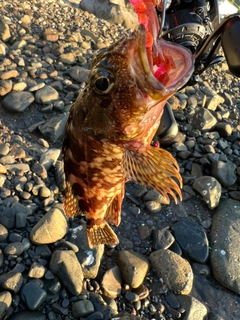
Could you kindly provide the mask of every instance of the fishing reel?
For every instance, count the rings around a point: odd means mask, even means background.
[[[198,76],[204,72],[208,67],[223,60],[223,57],[218,55],[220,47],[222,46],[229,69],[235,76],[240,77],[240,43],[239,39],[240,29],[240,13],[233,14],[228,16],[220,23],[218,4],[218,0],[169,0],[159,0],[157,6],[157,11],[161,28],[161,36],[167,40],[180,44],[187,48],[193,53],[195,60],[195,68],[189,84],[193,84],[197,82]]]

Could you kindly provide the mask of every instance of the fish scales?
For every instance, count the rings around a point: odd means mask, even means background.
[[[166,100],[184,84],[190,76],[192,71],[193,61],[191,54],[185,49],[160,39],[156,41],[151,51],[146,49],[146,28],[142,24],[130,36],[119,41],[108,48],[100,50],[93,59],[90,75],[85,87],[72,106],[65,132],[63,143],[63,157],[66,180],[66,194],[63,206],[66,216],[71,217],[83,212],[87,217],[87,234],[90,248],[100,244],[116,245],[119,240],[109,224],[118,226],[121,218],[121,208],[124,195],[124,186],[127,179],[156,189],[169,201],[169,194],[177,201],[176,193],[181,197],[181,178],[176,160],[165,150],[151,146],[151,142],[158,127]],[[163,84],[154,74],[153,60],[160,61],[163,53],[162,63],[166,65],[162,70],[167,70],[167,82]],[[169,53],[175,62],[168,66]],[[151,60],[148,53],[152,55]]]

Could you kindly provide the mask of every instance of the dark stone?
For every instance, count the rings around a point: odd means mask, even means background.
[[[201,226],[194,222],[190,220],[186,219],[182,219],[172,226],[173,233],[177,241],[183,250],[185,252],[195,261],[203,263],[207,260],[209,252],[208,240],[204,230]]]
[[[45,299],[47,294],[46,291],[39,287],[36,283],[32,282],[30,283],[25,284],[21,291],[21,297],[28,309],[32,310],[36,310],[41,306]]]

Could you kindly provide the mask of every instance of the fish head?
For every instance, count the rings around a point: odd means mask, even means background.
[[[133,139],[142,134],[152,126],[155,121],[159,118],[166,100],[183,85],[184,85],[191,75],[193,66],[193,59],[191,53],[185,48],[166,41],[162,39],[158,39],[155,43],[151,53],[147,52],[146,43],[146,30],[143,25],[139,25],[138,29],[133,32],[130,36],[119,41],[108,48],[100,50],[95,56],[92,63],[90,75],[86,86],[81,95],[75,104],[75,121],[78,121],[78,117],[81,117],[81,131],[96,138],[105,138],[115,141],[125,141]]]

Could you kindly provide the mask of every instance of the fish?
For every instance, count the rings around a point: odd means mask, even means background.
[[[169,194],[177,203],[177,197],[181,198],[182,181],[176,159],[166,150],[150,145],[158,128],[164,106],[168,98],[186,83],[193,71],[193,58],[191,53],[182,46],[157,38],[157,23],[154,15],[154,24],[152,19],[148,19],[148,25],[144,24],[144,19],[130,35],[121,39],[107,48],[100,49],[93,58],[89,77],[84,88],[72,106],[66,126],[62,147],[62,151],[66,181],[65,199],[62,207],[67,217],[72,217],[83,213],[86,217],[88,243],[90,248],[102,244],[114,246],[120,242],[110,225],[119,226],[121,219],[121,210],[125,189],[125,183],[130,180],[158,191],[170,202]],[[146,7],[154,5],[152,0],[145,0]],[[156,13],[150,10],[150,14],[147,18]]]

